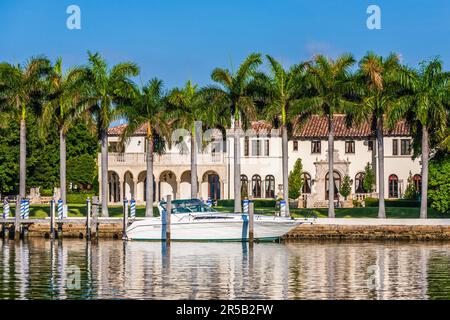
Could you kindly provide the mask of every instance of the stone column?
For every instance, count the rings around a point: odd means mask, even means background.
[[[124,180],[123,180],[119,178],[118,181],[118,183],[116,185],[117,190],[116,191],[116,195],[119,197],[115,199],[117,203],[118,202],[121,202],[122,198],[121,200],[121,189],[124,184]],[[125,190],[124,191],[125,193]]]
[[[175,200],[180,199],[181,193],[181,180],[176,180],[176,185]]]
[[[133,182],[132,188],[133,186],[133,189],[131,193],[134,200],[137,200],[137,185],[138,181],[135,179],[133,179],[132,184]]]
[[[160,183],[159,179],[156,179],[155,177],[155,201],[158,202],[160,201]]]

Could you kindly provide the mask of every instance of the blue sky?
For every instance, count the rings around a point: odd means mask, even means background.
[[[137,62],[141,68],[141,81],[145,82],[155,76],[163,79],[168,87],[181,86],[188,78],[201,85],[209,84],[211,70],[216,67],[236,68],[245,56],[252,52],[269,53],[279,59],[285,66],[307,59],[318,52],[334,57],[345,52],[351,52],[359,59],[368,49],[384,55],[393,51],[401,54],[405,63],[415,66],[421,60],[439,55],[449,68],[450,60],[450,2],[446,0],[425,1],[415,0],[402,1],[326,0],[321,1],[305,0],[156,0],[94,0],[0,0],[0,61],[19,63],[34,55],[44,54],[53,59],[61,55],[66,66],[85,63],[87,50],[101,52],[110,64],[128,60]],[[82,30],[67,30],[66,25],[66,7],[76,3],[81,9]],[[371,4],[377,4],[381,9],[382,30],[370,30],[366,28],[367,8]]]

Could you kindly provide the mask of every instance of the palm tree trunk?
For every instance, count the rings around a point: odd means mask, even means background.
[[[428,178],[429,156],[429,134],[427,126],[423,126],[422,131],[422,180],[421,201],[420,218],[425,219],[427,218],[427,206],[428,184]]]
[[[63,204],[66,204],[67,197],[66,196],[66,136],[63,131],[63,129],[60,129],[60,187],[61,199],[63,202]]]
[[[153,201],[154,203],[153,194],[153,183],[154,179],[153,178],[154,174],[153,173],[154,151],[154,144],[153,137],[151,136],[147,138],[147,149],[146,160],[147,164],[146,179],[146,210],[145,217],[153,217]]]
[[[335,218],[334,197],[334,159],[334,130],[333,117],[329,115],[328,120],[328,162],[329,166],[328,175],[328,196],[329,200],[328,207],[328,218]]]
[[[289,195],[288,174],[288,143],[287,128],[285,124],[281,126],[282,134],[282,164],[283,186],[283,197],[286,202],[286,207],[285,216],[290,216],[289,205]]]
[[[101,186],[101,206],[102,204],[101,213],[102,217],[109,217],[108,208],[109,189],[108,186],[108,137],[106,129],[101,129],[101,175],[102,179]]]
[[[377,134],[377,138],[378,160],[378,175],[379,197],[379,205],[378,218],[382,219],[386,219],[385,204],[384,179],[384,142],[383,127],[384,129],[383,116],[378,120],[377,131],[376,129]]]
[[[191,139],[191,198],[197,198],[198,196],[197,181],[197,150],[196,131],[195,122],[192,126]]]
[[[234,212],[238,213],[242,212],[241,199],[241,184],[240,177],[241,173],[240,158],[240,128],[239,121],[235,121],[234,136],[234,201]]]
[[[26,122],[24,116],[20,120],[20,143],[19,176],[19,196],[17,200],[15,214],[15,221],[16,219],[15,228],[15,232],[18,232],[15,236],[16,239],[20,238],[16,235],[20,232],[20,208],[21,200],[26,197]]]

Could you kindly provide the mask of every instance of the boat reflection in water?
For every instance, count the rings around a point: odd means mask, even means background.
[[[246,243],[198,243],[176,242],[169,247],[162,243],[104,241],[94,244],[76,240],[68,240],[51,242],[40,239],[31,239],[22,243],[2,241],[0,251],[0,299],[105,299],[114,298],[139,299],[345,299],[450,299],[450,245],[435,243],[326,242],[307,242],[282,244],[266,243],[250,245]]]

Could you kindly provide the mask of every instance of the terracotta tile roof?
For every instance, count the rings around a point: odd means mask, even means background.
[[[361,138],[372,136],[374,136],[369,123],[367,122],[357,126],[355,125],[347,127],[345,119],[345,115],[335,115],[333,119],[334,124],[335,138],[342,138],[346,137]],[[326,138],[328,135],[328,122],[327,118],[314,115],[305,122],[301,127],[294,131],[294,136],[298,138]],[[410,135],[410,130],[405,121],[400,121],[393,130],[384,129],[384,134],[387,136],[406,136]]]
[[[326,117],[312,116],[301,127],[294,131],[294,137],[301,139],[314,138],[326,138],[327,136],[328,122]],[[335,134],[335,138],[343,138],[347,137],[360,138],[374,136],[374,134],[371,130],[369,123],[364,123],[358,126],[347,127],[344,115],[335,115],[334,118]],[[392,131],[385,129],[384,135],[388,136],[410,136],[410,130],[405,121],[400,121]],[[252,129],[257,132],[262,131],[270,132],[272,125],[266,121],[260,120],[252,122]],[[111,136],[119,136],[127,126],[127,123],[108,128],[108,134]],[[144,123],[135,133],[135,135],[146,135],[146,126]]]

